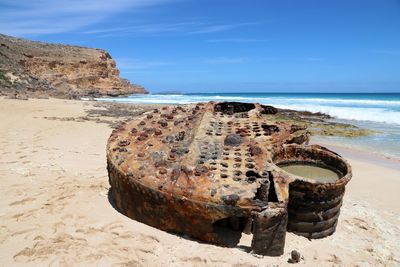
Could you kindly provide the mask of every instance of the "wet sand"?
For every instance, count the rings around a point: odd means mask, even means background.
[[[260,257],[246,252],[241,248],[224,248],[194,241],[189,238],[164,232],[130,219],[117,212],[109,202],[108,193],[109,187],[106,166],[105,146],[113,124],[118,118],[106,115],[108,111],[94,102],[75,101],[54,99],[14,100],[0,98],[0,195],[0,266],[262,266],[275,265],[286,266],[291,250],[297,249],[305,258],[298,264],[306,266],[400,266],[400,207],[399,203],[400,170],[395,163],[376,159],[368,154],[335,147],[336,151],[344,155],[353,166],[353,179],[348,185],[336,234],[320,240],[311,240],[288,233],[286,239],[285,254],[280,257]],[[241,244],[248,244],[252,237],[244,235]],[[143,112],[143,106],[134,105],[137,112]]]

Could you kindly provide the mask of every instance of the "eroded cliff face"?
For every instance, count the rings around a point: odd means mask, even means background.
[[[94,96],[92,97],[126,95],[136,93],[148,93],[143,87],[131,84],[128,80],[119,77],[119,71],[116,67],[116,63],[112,58],[109,53],[101,49],[97,49],[74,46],[55,44],[51,44],[16,38],[0,34],[0,94],[12,96],[27,97],[38,97],[45,96],[73,98],[84,96]]]

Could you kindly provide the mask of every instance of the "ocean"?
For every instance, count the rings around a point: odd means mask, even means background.
[[[160,94],[134,95],[123,98],[103,98],[98,100],[107,101],[152,104],[182,104],[211,101],[228,101],[257,102],[270,105],[281,108],[315,112],[322,112],[331,115],[336,121],[348,123],[365,128],[379,131],[380,133],[371,136],[363,137],[324,137],[318,139],[326,142],[376,153],[384,155],[388,157],[400,159],[400,93],[286,93],[198,93],[176,94]]]

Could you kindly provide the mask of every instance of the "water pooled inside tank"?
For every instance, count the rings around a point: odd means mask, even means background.
[[[306,178],[314,180],[320,182],[328,183],[337,181],[340,177],[338,173],[328,168],[314,164],[310,163],[301,163],[298,162],[294,163],[288,163],[280,164],[279,167],[289,173]]]

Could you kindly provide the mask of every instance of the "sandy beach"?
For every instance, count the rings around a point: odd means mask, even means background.
[[[348,159],[353,168],[353,178],[348,185],[336,234],[324,239],[311,240],[289,233],[286,237],[285,254],[279,257],[262,257],[248,253],[240,248],[225,248],[198,242],[186,237],[167,233],[130,219],[119,213],[110,203],[108,195],[109,187],[106,165],[106,142],[112,130],[111,126],[119,117],[107,116],[105,109],[96,102],[53,99],[34,99],[26,101],[0,98],[0,174],[1,180],[0,195],[0,266],[291,266],[287,261],[292,250],[297,249],[304,257],[298,265],[311,266],[400,266],[400,210],[398,189],[400,185],[400,162],[362,152],[355,151],[338,146],[327,145]],[[152,107],[133,105],[132,115]],[[250,243],[251,237],[243,235],[241,243]]]

